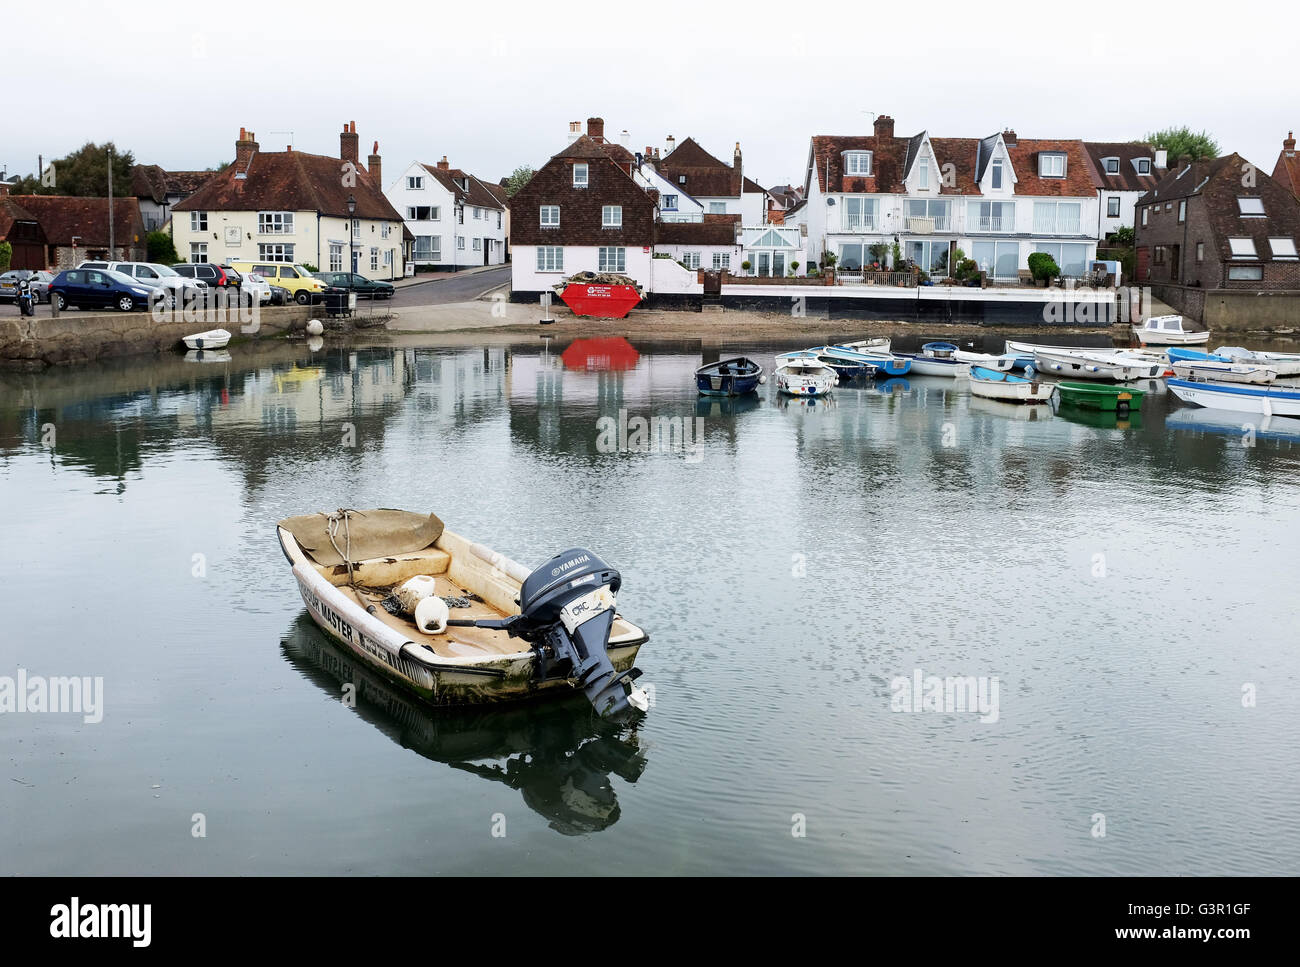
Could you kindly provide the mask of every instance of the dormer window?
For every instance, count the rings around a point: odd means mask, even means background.
[[[1120,159],[1116,157],[1103,158],[1104,169],[1106,174],[1118,174],[1120,170]]]
[[[1139,175],[1149,175],[1151,172],[1151,160],[1146,158],[1142,158],[1136,160],[1137,171]]]
[[[1066,170],[1066,155],[1062,153],[1046,153],[1039,154],[1039,176],[1046,178],[1064,178]]]
[[[1264,217],[1266,213],[1263,206],[1262,199],[1258,198],[1242,197],[1238,197],[1237,201],[1240,215],[1244,217]]]
[[[1003,163],[1001,159],[995,159],[991,165],[991,188],[995,190],[1000,190],[1003,186]]]
[[[588,183],[589,173],[588,165],[585,163],[576,163],[573,167],[573,187],[587,187]]]
[[[845,170],[847,175],[867,177],[871,177],[872,151],[850,151],[845,153]]]

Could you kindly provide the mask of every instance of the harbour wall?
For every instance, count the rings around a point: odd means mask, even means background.
[[[1300,328],[1300,290],[1284,290],[1210,289],[1164,283],[1148,283],[1155,296],[1181,314],[1202,324],[1211,331],[1278,332]]]

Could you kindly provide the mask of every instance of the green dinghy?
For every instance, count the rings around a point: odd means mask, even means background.
[[[1066,381],[1057,384],[1062,404],[1069,405],[1084,409],[1121,413],[1140,408],[1145,391],[1125,386]]]

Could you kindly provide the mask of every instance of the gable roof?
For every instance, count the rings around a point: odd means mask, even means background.
[[[108,246],[108,198],[47,195],[11,196],[11,202],[37,221],[50,245],[69,246],[75,236],[80,248]],[[113,198],[114,240],[120,247],[143,243],[145,234],[137,200],[133,196]]]
[[[1300,157],[1297,153],[1294,137],[1290,134],[1285,141],[1272,175],[1274,180],[1300,198]]]
[[[764,189],[730,165],[723,162],[709,153],[693,137],[687,137],[668,154],[654,162],[654,168],[666,181],[697,198],[706,197],[738,197],[745,192],[765,193]]]
[[[1147,191],[1154,187],[1158,180],[1158,174],[1154,166],[1154,146],[1139,142],[1084,142],[1085,148],[1094,165],[1101,188],[1113,191]],[[1138,174],[1134,161],[1144,158],[1151,162],[1151,173],[1147,175]],[[1119,173],[1107,174],[1104,162],[1105,158],[1117,158],[1119,162]]]
[[[927,132],[910,137],[815,135],[810,142],[808,182],[815,175],[820,190],[826,193],[904,193],[906,180],[920,154]],[[1015,194],[1074,197],[1091,195],[1097,190],[1092,165],[1080,140],[1020,139],[1005,146],[1017,179]],[[952,184],[939,183],[940,195],[979,195],[978,186],[999,135],[980,139],[935,137],[927,138],[941,170],[952,164]],[[1062,153],[1067,156],[1065,178],[1039,177],[1038,156],[1043,153]],[[851,175],[845,171],[843,154],[850,151],[872,151],[871,176]]]
[[[435,165],[422,164],[422,167],[450,193],[460,205],[465,206],[504,210],[507,206],[493,193],[491,185],[460,169],[442,168]],[[463,180],[466,187],[460,187]]]
[[[33,213],[24,208],[11,196],[0,196],[0,240],[5,240],[16,222],[36,222],[39,226],[39,221]]]
[[[356,199],[355,217],[397,221],[403,220],[362,165],[357,165],[355,186],[345,188],[341,174],[344,163],[343,159],[295,151],[255,153],[248,164],[246,177],[236,177],[237,165],[233,164],[213,176],[195,193],[173,207],[174,211],[314,211],[333,217],[348,217],[347,200],[350,194]]]
[[[1235,152],[1218,158],[1195,161],[1164,176],[1153,189],[1142,195],[1136,203],[1139,208],[1151,204],[1197,199],[1203,204],[1206,218],[1223,259],[1232,258],[1228,238],[1251,238],[1255,244],[1255,250],[1261,257],[1272,252],[1268,237],[1288,237],[1300,241],[1300,202],[1287,187],[1256,168]],[[1237,198],[1260,198],[1265,212],[1264,216],[1242,217]],[[1255,182],[1251,188],[1242,185],[1242,174],[1248,170],[1252,171]],[[1138,234],[1153,230],[1139,225]]]
[[[209,179],[214,176],[215,172],[209,171],[168,171],[157,165],[137,165],[132,167],[131,180],[131,194],[138,198],[147,198],[159,204],[164,203],[168,194],[189,195],[196,191]]]

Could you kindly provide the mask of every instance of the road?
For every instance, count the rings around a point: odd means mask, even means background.
[[[434,305],[473,301],[486,291],[508,283],[511,277],[511,266],[507,264],[484,271],[469,273],[438,273],[433,276],[433,281],[399,288],[394,296],[393,303],[395,307]]]

